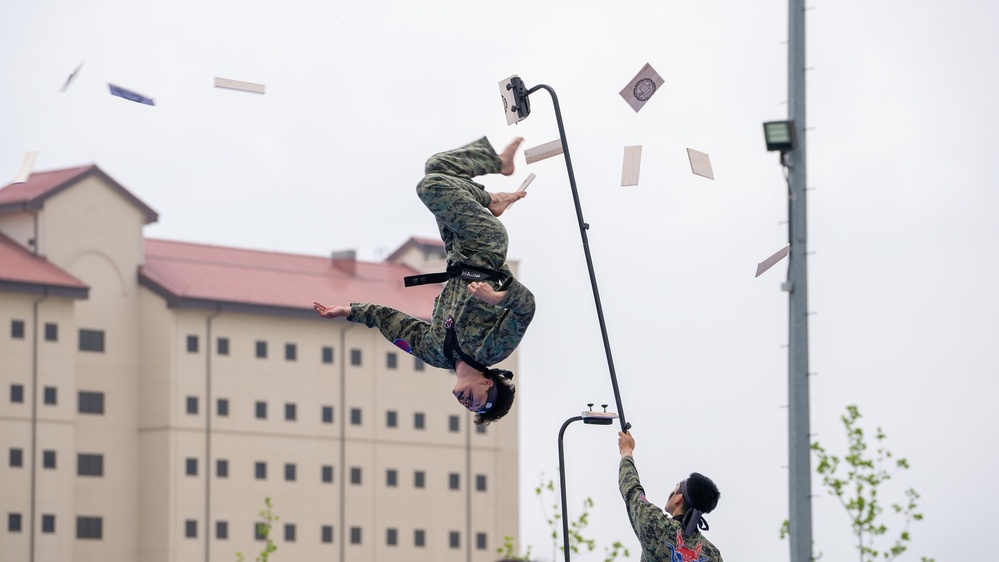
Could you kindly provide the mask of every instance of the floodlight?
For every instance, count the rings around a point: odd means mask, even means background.
[[[796,146],[796,139],[793,119],[784,121],[777,121],[765,122],[763,125],[767,150],[770,151],[779,151],[783,153],[793,150]]]

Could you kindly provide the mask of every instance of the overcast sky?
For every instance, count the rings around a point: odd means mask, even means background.
[[[558,138],[551,102],[543,92],[531,97],[533,114],[516,128],[505,125],[496,83],[515,72],[529,85],[549,83],[559,96],[627,418],[637,439],[636,460],[650,499],[661,505],[676,482],[694,470],[713,476],[723,493],[707,534],[728,560],[788,560],[788,545],[776,537],[787,512],[787,295],[780,291],[787,262],[754,280],[756,264],[787,243],[786,188],[776,154],[765,152],[761,122],[785,117],[787,2],[734,0],[598,2],[509,1],[263,2],[39,0],[6,4],[0,44],[0,176],[14,177],[25,151],[39,151],[36,171],[95,163],[161,214],[148,237],[308,254],[353,248],[365,259],[380,259],[412,235],[436,237],[435,223],[413,191],[427,156],[486,134],[499,149],[516,134],[530,147]],[[835,451],[845,445],[838,419],[847,404],[858,404],[868,428],[883,426],[890,449],[913,465],[882,491],[891,502],[909,485],[921,492],[926,521],[913,525],[910,559],[981,560],[995,522],[999,367],[999,195],[996,188],[999,5],[985,0],[815,1],[808,17],[809,242],[812,432]],[[503,216],[523,281],[538,297],[537,315],[523,343],[518,381],[521,433],[521,539],[543,561],[552,555],[532,488],[541,472],[557,477],[556,437],[560,424],[592,402],[614,402],[563,159],[554,158],[526,166],[521,156],[514,176],[485,179],[490,190],[514,190],[530,171],[537,175],[526,199]],[[570,518],[587,495],[595,500],[590,529],[601,545],[621,538],[639,555],[616,485],[616,429],[575,424],[566,439]],[[816,482],[813,525],[816,548],[830,560],[852,559],[847,516]],[[617,93],[647,61],[666,83],[637,115]],[[623,145],[644,145],[640,185],[620,188]],[[267,84],[264,96],[212,88],[214,76]],[[691,174],[685,148],[709,153],[716,180]],[[108,95],[108,81],[156,99],[154,108]],[[84,67],[66,93],[58,90],[81,61]]]

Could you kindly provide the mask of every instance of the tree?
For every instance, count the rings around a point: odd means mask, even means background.
[[[270,498],[266,496],[265,501],[265,507],[261,509],[258,514],[264,522],[257,523],[257,534],[265,539],[265,544],[259,555],[255,558],[256,562],[268,562],[269,556],[278,549],[271,536],[271,532],[274,522],[279,520],[279,517],[272,512],[272,504]],[[242,552],[237,552],[236,555],[237,562],[244,562],[244,556]]]

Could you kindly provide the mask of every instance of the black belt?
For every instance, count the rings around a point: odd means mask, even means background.
[[[491,280],[499,282],[503,281],[505,277],[503,273],[499,271],[481,267],[462,264],[449,264],[446,272],[423,274],[404,277],[404,283],[405,287],[409,287],[427,284],[445,282],[452,278],[457,277],[471,281],[482,281]]]
[[[445,323],[446,334],[444,344],[444,353],[453,369],[456,360],[455,356],[478,371],[485,372],[488,368],[466,354],[461,350],[460,345],[457,341],[457,337],[453,325],[453,318],[448,316]]]

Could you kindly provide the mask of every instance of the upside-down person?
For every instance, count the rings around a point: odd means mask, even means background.
[[[435,216],[448,257],[448,267],[445,273],[406,277],[406,286],[447,281],[435,301],[430,323],[391,308],[369,303],[353,303],[349,306],[326,306],[314,301],[314,309],[325,318],[342,318],[378,329],[390,342],[435,367],[453,369],[458,377],[452,392],[459,403],[476,414],[475,423],[479,425],[497,420],[510,412],[515,393],[511,371],[490,368],[509,356],[519,344],[536,310],[533,294],[514,277],[506,263],[508,235],[498,217],[515,201],[527,193],[490,193],[472,178],[489,173],[513,174],[513,159],[522,138],[515,139],[498,155],[487,139],[483,138],[463,147],[434,155],[426,162],[426,174],[416,187],[419,198]]]

